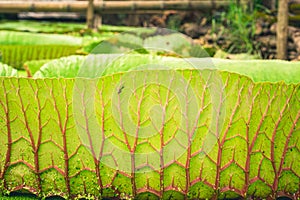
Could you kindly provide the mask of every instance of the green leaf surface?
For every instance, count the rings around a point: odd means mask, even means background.
[[[126,32],[133,31],[133,32],[138,28],[133,27],[123,26],[115,26],[109,25],[106,25],[99,27],[99,31],[104,32]]]
[[[70,33],[77,32],[81,30],[86,29],[86,24],[84,23],[77,23],[61,22],[39,21],[22,20],[16,21],[8,21],[2,20],[4,21],[0,21],[0,30],[11,31],[27,32],[38,33]],[[100,33],[111,33],[130,32],[134,32],[142,34],[147,33],[152,33],[146,28],[142,28],[123,26],[116,26],[102,24],[98,29]]]
[[[41,67],[48,62],[52,61],[50,60],[30,60],[32,61],[28,61],[24,63],[24,67],[27,73],[30,77],[35,74],[38,70],[40,70]]]
[[[283,195],[299,198],[300,166],[300,153],[299,148],[300,130],[298,126],[300,115],[300,80],[295,84],[260,82],[253,82],[250,78],[234,73],[209,69],[170,69],[166,70],[143,70],[107,75],[97,79],[72,79],[54,78],[50,79],[0,78],[0,136],[0,176],[1,190],[3,194],[23,188],[40,196],[60,195],[64,197],[108,197],[129,198],[150,196],[165,199],[191,199],[234,198],[238,197],[249,198],[272,198]],[[213,101],[216,97],[220,100],[218,105]],[[95,91],[90,100],[89,95],[91,91]]]
[[[65,57],[58,59],[53,60],[49,62],[46,62],[34,75],[35,78],[40,77],[45,77],[49,78],[56,77],[62,77],[69,78],[76,77],[80,68],[85,60],[85,56],[68,56],[70,57]]]
[[[17,70],[16,70],[9,66],[5,64],[1,63],[0,64],[0,76],[3,77],[17,77],[18,75],[18,74]]]
[[[55,77],[74,78],[80,76],[79,73],[87,74],[82,71],[87,71],[92,73],[98,71],[101,66],[103,69],[101,76],[106,75],[133,70],[144,69],[160,69],[158,68],[166,66],[170,69],[175,69],[179,67],[183,68],[180,63],[188,66],[184,60],[178,63],[179,60],[167,57],[151,55],[129,54],[130,55],[116,54],[92,54],[88,56],[71,56],[58,59],[52,61],[48,63],[41,67],[39,71],[33,76],[36,78],[46,78]]]
[[[105,32],[101,33],[94,33],[91,35],[87,35],[83,36],[83,44],[82,51],[87,54],[92,52],[95,47],[97,47],[97,44],[98,46],[100,42],[107,40],[115,35],[115,33],[111,32]]]
[[[174,34],[164,35],[159,35],[147,38],[144,42],[144,46],[147,47],[155,48],[160,49],[163,51],[168,50],[166,51],[171,51],[183,56],[184,57],[190,57],[190,52],[192,47],[191,42],[188,37],[178,33],[172,33]]]
[[[300,78],[300,62],[291,62],[279,60],[235,60],[217,59],[213,59],[213,62],[216,68],[221,70],[226,71],[232,72],[244,75],[250,77],[253,81],[258,82],[276,82],[283,81],[287,83],[299,83]],[[203,62],[200,60],[195,59],[195,60],[191,59],[191,62],[195,65],[203,65]]]
[[[76,54],[76,51],[82,46],[83,42],[82,38],[78,37],[64,35],[54,34],[43,34],[24,32],[4,31],[0,31],[0,50],[2,54],[2,62],[10,65],[18,69],[22,69],[24,62],[32,60],[51,59]]]
[[[48,34],[34,33],[24,32],[4,31],[0,31],[0,45],[62,45],[81,46],[82,44],[82,38],[78,37],[56,34]]]
[[[0,50],[2,53],[2,62],[14,67],[15,68],[19,69],[23,69],[23,64],[28,61],[33,60],[37,60],[52,59],[70,55],[75,54],[80,47],[79,46],[63,45],[0,45]]]
[[[27,75],[29,74],[24,70],[18,70],[18,77],[31,77]]]
[[[199,44],[194,44],[192,39],[182,34],[165,29],[147,28],[141,28],[136,30],[133,32],[128,32],[116,35],[104,41],[99,43],[91,53],[96,54],[104,53],[105,54],[114,53],[112,54],[119,53],[138,52],[146,54],[150,51],[159,55],[164,55],[176,57],[208,57],[207,53]]]
[[[67,33],[72,32],[79,31],[85,28],[85,24],[83,22],[82,24],[78,23],[69,23],[63,22],[65,23],[60,23],[54,22],[56,23],[45,21],[35,21],[22,20],[18,21],[1,21],[0,24],[0,30],[4,30],[19,31],[23,32],[44,33]]]
[[[275,60],[274,61],[266,60],[232,60],[208,58],[183,58],[166,57],[154,55],[141,54],[129,53],[131,54],[97,55],[90,55],[85,57],[81,56],[73,56],[60,59],[50,62],[37,72],[34,77],[36,78],[51,77],[58,77],[73,78],[77,77],[79,70],[83,70],[97,71],[99,67],[103,68],[102,75],[109,75],[120,72],[125,72],[133,70],[137,70],[150,69],[154,70],[165,69],[216,69],[240,74],[249,77],[255,82],[278,82],[283,81],[286,83],[299,83],[300,71],[300,62],[291,62]]]

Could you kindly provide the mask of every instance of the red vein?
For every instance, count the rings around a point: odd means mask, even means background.
[[[12,143],[11,128],[10,124],[9,107],[8,99],[7,94],[6,88],[4,84],[4,81],[2,81],[2,85],[4,92],[5,103],[6,105],[4,106],[1,101],[1,103],[5,112],[6,119],[7,135],[7,149],[5,161],[4,167],[0,178],[2,181],[4,178],[4,176],[10,164],[10,162]],[[4,187],[5,185],[5,179],[4,181]]]
[[[167,93],[165,101],[165,103],[163,106],[162,99],[159,91],[158,93],[157,93],[160,98],[159,97],[159,102],[162,107],[163,112],[162,115],[162,122],[161,127],[159,131],[160,137],[160,147],[161,147],[159,151],[160,159],[160,167],[159,171],[160,177],[160,191],[159,195],[161,199],[162,198],[165,190],[164,181],[164,170],[166,166],[165,167],[164,156],[164,147],[166,144],[164,140],[164,138],[165,124],[167,123],[166,116],[166,112],[169,102],[175,97],[170,97],[171,92],[171,88],[174,80],[174,77],[172,77],[169,82],[169,87],[168,85]],[[159,90],[161,86],[159,83]],[[171,114],[174,115],[174,114],[175,113]]]
[[[279,125],[282,119],[284,111],[285,111],[294,93],[295,89],[294,87],[292,92],[290,96],[289,97],[286,101],[281,111],[280,112],[279,117],[275,125],[275,126],[274,130],[272,134],[271,145],[271,159],[272,165],[275,175],[275,176],[272,189],[274,193],[277,189],[278,186],[279,176],[281,172],[282,164],[284,159],[283,159],[287,149],[288,143],[293,132],[294,127],[296,126],[296,122],[298,121],[300,113],[300,110],[294,122],[291,130],[287,138],[285,145],[283,154],[281,160],[280,165],[278,171],[278,173],[276,173],[275,156],[275,138],[277,131]]]
[[[283,167],[284,161],[288,147],[289,142],[291,138],[297,123],[299,121],[300,115],[300,109],[295,119],[293,122],[293,124],[290,130],[285,143],[284,148],[280,161],[278,172],[276,173],[277,177],[277,179],[275,179],[275,181],[273,185],[274,188],[277,188],[278,186],[279,177],[281,174],[283,170]]]
[[[38,111],[37,110],[38,126],[39,127],[38,134],[38,140],[36,146],[36,152],[34,154],[34,160],[36,168],[35,170],[37,174],[38,183],[39,191],[42,192],[41,182],[42,182],[40,175],[40,170],[39,161],[38,152],[41,144],[42,136],[42,132],[43,128],[41,116],[42,107],[41,106],[40,99],[38,97],[38,91],[39,87],[36,91],[34,88],[32,84],[29,84],[33,92],[34,90],[35,99],[37,99]]]
[[[96,181],[100,184],[99,182],[101,178],[100,177],[100,170],[98,157],[95,152],[95,151],[91,135],[89,126],[89,122],[86,109],[86,102],[84,100],[84,94],[82,94],[81,97],[83,108],[85,123],[85,127],[88,138],[89,143],[91,152],[93,157],[93,160],[95,165],[96,175],[98,180]],[[86,82],[85,85],[86,87]]]
[[[192,119],[188,119],[187,114],[189,111],[188,91],[191,86],[192,73],[191,75],[190,73],[190,78],[186,84],[185,93],[185,98],[186,106],[185,111],[186,111],[185,115],[186,123],[186,128],[188,135],[187,157],[185,166],[186,182],[184,194],[184,198],[187,199],[188,199],[188,192],[191,185],[190,168],[191,151],[192,137],[192,133],[193,135],[195,131],[197,126],[196,125],[201,112],[200,109],[198,112],[195,121],[195,127],[194,125],[191,131],[189,129],[189,120],[191,120]]]
[[[217,191],[220,189],[220,184],[221,166],[222,159],[223,147],[227,134],[231,126],[232,121],[234,116],[235,116],[236,112],[237,109],[240,104],[241,96],[241,92],[242,92],[244,87],[242,86],[240,90],[239,91],[237,101],[233,109],[227,126],[223,134],[224,134],[222,139],[220,142],[219,138],[217,141],[218,145],[218,149],[217,166],[216,172],[215,185],[214,189]],[[228,78],[227,78],[225,86],[226,87],[228,83]],[[240,76],[237,83],[239,86],[240,80]],[[217,194],[216,194],[214,198],[217,198]]]
[[[103,98],[102,92],[104,89],[104,85],[102,81],[102,87],[100,92],[99,90],[99,94],[101,105],[101,124],[101,132],[102,140],[100,150],[98,157],[98,160],[96,166],[95,166],[96,168],[97,182],[100,188],[100,193],[102,196],[103,192],[103,185],[101,177],[100,165],[100,161],[103,155],[104,145],[106,137],[105,136],[105,116],[104,114],[105,106]]]
[[[247,150],[247,154],[245,166],[245,182],[244,187],[242,191],[244,197],[245,197],[248,190],[249,185],[250,169],[250,163],[251,151],[249,143],[250,138],[249,133],[251,118],[253,111],[253,109],[254,103],[258,95],[262,88],[261,86],[260,88],[256,94],[254,96],[252,100],[252,102],[250,106],[250,112],[249,110],[248,120],[246,123],[246,132]],[[250,87],[248,93],[250,97],[252,96],[253,92],[254,85],[252,85],[251,89]]]
[[[260,120],[254,136],[251,142],[250,147],[248,144],[248,152],[247,157],[246,168],[248,172],[250,169],[250,157],[252,153],[257,153],[252,151],[252,150],[254,146],[256,141],[259,134],[259,132],[267,114],[271,105],[274,100],[276,96],[276,92],[277,92],[276,90],[271,98],[270,97],[270,91],[268,91],[268,96],[269,100],[267,105],[265,109],[263,115],[262,113],[262,117]],[[249,183],[245,184],[248,187],[244,189],[246,190],[249,186],[249,185],[255,182],[257,180],[254,178],[253,177],[250,181],[249,173],[250,172],[246,173],[248,178],[247,182]],[[258,171],[258,176],[260,177],[260,173],[261,163],[260,163]],[[262,86],[260,89],[261,92],[262,88]],[[266,184],[269,186],[269,185],[267,182]],[[258,178],[260,179],[262,178]],[[250,120],[249,121],[250,123]]]
[[[20,80],[18,78],[18,86],[17,91],[18,95],[21,105],[21,109],[24,117],[26,129],[28,130],[29,135],[34,155],[34,160],[35,170],[34,170],[37,177],[38,191],[41,192],[42,188],[41,183],[41,179],[40,174],[38,154],[39,147],[39,143],[35,144],[34,136],[30,127],[29,124],[27,116],[27,112],[26,112],[29,107],[29,104],[25,109],[24,106],[23,100],[21,96],[20,91],[22,89],[20,84]],[[36,91],[34,91],[33,85],[29,83],[30,87],[34,92],[36,96]],[[40,122],[40,115],[38,115],[38,120],[39,126],[41,125]],[[40,137],[41,131],[40,129],[38,137]],[[37,139],[40,140],[40,138]],[[37,101],[39,102],[39,100]],[[39,103],[38,104],[39,107]]]

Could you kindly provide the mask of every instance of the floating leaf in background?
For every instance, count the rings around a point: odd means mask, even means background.
[[[32,61],[28,61],[24,63],[24,69],[26,70],[28,77],[32,77],[38,70],[40,70],[41,67],[48,62],[52,61],[50,60],[30,60]]]
[[[86,24],[84,23],[74,23],[66,22],[60,23],[60,22],[38,21],[23,20],[15,21],[6,21],[2,20],[4,21],[0,21],[0,30],[20,31],[21,32],[44,33],[60,33],[58,34],[65,33],[76,34],[80,31],[86,29]],[[145,28],[140,28],[124,26],[115,26],[102,24],[98,29],[100,33],[112,33],[129,32],[146,33],[150,33],[149,29]]]
[[[24,32],[4,31],[0,31],[0,45],[62,45],[81,46],[82,44],[82,38],[78,37],[56,34],[44,34],[32,33]]]
[[[17,77],[18,75],[18,74],[17,70],[16,70],[9,66],[5,64],[1,63],[0,64],[0,76],[3,77]]]
[[[81,74],[89,74],[84,72],[85,69],[91,74],[95,75],[94,77],[98,77],[106,75],[109,75],[120,72],[125,72],[133,70],[150,69],[154,70],[163,69],[191,69],[191,64],[187,63],[186,60],[179,59],[172,57],[166,57],[148,54],[141,54],[133,52],[128,53],[130,54],[91,54],[87,56],[71,56],[53,60],[47,63],[40,68],[34,75],[35,78],[56,77],[73,78],[78,77],[79,69]],[[212,67],[211,63],[211,59],[206,59],[208,69]],[[96,76],[95,72],[101,73]],[[85,75],[83,77],[90,77]],[[79,77],[82,77],[80,74]]]
[[[19,69],[23,69],[23,66],[26,61],[35,60],[42,59],[40,60],[48,59],[52,59],[70,55],[75,54],[80,47],[81,46],[59,45],[0,45],[0,50],[3,54],[2,62],[3,62],[12,66],[15,68]]]
[[[118,53],[123,53],[136,49],[143,48],[143,42],[142,38],[139,37],[134,34],[127,33],[123,33],[125,34],[116,35],[104,41],[103,41],[96,46],[95,47],[90,53],[95,54],[99,54]]]
[[[118,34],[106,40],[99,43],[90,53],[96,54],[103,53],[107,54],[110,53],[127,53],[131,51],[139,52],[139,50],[142,50],[142,53],[148,53],[147,51],[149,48],[152,52],[156,51],[156,55],[170,56],[177,57],[208,57],[207,53],[201,46],[197,44],[193,44],[192,39],[182,34],[166,29],[149,28],[149,29],[144,28],[141,28],[134,31],[136,32],[129,32]]]
[[[150,37],[146,39],[145,38],[144,45],[146,48],[149,47],[159,49],[166,51],[166,50],[169,51],[174,52],[185,57],[190,57],[189,50],[190,52],[191,45],[191,41],[188,40],[188,37],[184,36],[183,34],[173,33],[172,34],[166,35],[161,36],[161,35]]]
[[[102,32],[136,32],[136,30],[140,30],[140,28],[133,27],[123,26],[119,26],[105,25],[101,25],[103,26],[99,27],[99,31]]]
[[[1,21],[0,24],[0,30],[7,30],[24,32],[41,33],[66,33],[77,32],[85,28],[86,25],[83,22],[82,24],[78,23],[69,23],[63,22],[65,23],[51,22],[44,21],[44,22],[39,21],[39,22],[35,21],[21,20],[19,21]]]
[[[101,55],[93,54],[86,56],[71,56],[51,61],[44,66],[39,73],[35,74],[35,78],[55,77],[76,78],[80,68],[84,66],[83,70],[97,71],[97,68],[103,67],[102,75],[110,75],[116,73],[129,71],[139,69],[151,69],[155,70],[162,69],[214,69],[236,73],[246,76],[257,82],[272,82],[274,83],[282,81],[289,84],[292,83],[298,83],[299,81],[300,68],[299,63],[295,62],[280,61],[274,60],[275,61],[257,60],[232,60],[208,58],[180,58],[159,56],[150,54],[140,54],[132,52],[128,54],[103,54]],[[65,67],[66,63],[70,66]],[[143,65],[148,68],[142,68]],[[146,65],[150,63],[154,65]],[[70,74],[65,74],[64,72],[68,73]]]
[[[216,67],[221,70],[226,71],[237,73],[250,77],[253,81],[258,82],[272,82],[274,83],[282,81],[286,83],[290,84],[294,83],[295,84],[299,83],[300,79],[300,66],[298,62],[292,62],[276,60],[231,60],[217,59],[213,59],[213,62]],[[196,63],[192,63],[196,65]],[[201,65],[201,60],[200,63]]]
[[[57,58],[70,55],[75,54],[77,50],[81,47],[82,43],[82,38],[77,37],[60,35],[50,34],[44,34],[26,33],[7,31],[0,31],[0,50],[2,53],[2,62],[3,62],[12,66],[19,69],[23,68],[24,62],[31,60],[46,59],[50,59]]]
[[[85,60],[85,56],[70,56],[68,57],[64,57],[59,59],[53,60],[44,64],[34,75],[35,78],[39,77],[40,78],[46,77],[49,78],[55,77],[59,78],[62,77],[67,78],[76,77],[78,73],[79,68],[80,68]]]
[[[91,35],[84,35],[83,38],[83,44],[82,51],[84,54],[88,54],[88,53],[92,52],[93,49],[101,42],[107,40],[115,35],[113,32],[106,32],[102,33],[94,33]]]
[[[0,36],[2,35],[3,41],[0,40],[0,50],[2,50],[4,55],[3,61],[17,68],[21,68],[25,61],[41,59],[51,59],[76,54],[86,54],[91,53],[96,54],[100,53],[104,54],[111,53],[123,53],[135,50],[148,48],[157,49],[157,54],[170,56],[199,57],[198,51],[203,52],[203,49],[199,46],[200,50],[196,51],[196,45],[192,44],[190,39],[182,35],[171,32],[166,32],[162,37],[156,34],[160,34],[159,29],[151,29],[142,28],[138,29],[133,29],[136,31],[116,35],[112,32],[104,32],[90,35],[86,35],[81,38],[72,36],[62,35],[39,34],[7,31],[0,31]],[[162,43],[163,40],[170,44],[175,44],[175,46]],[[17,57],[19,59],[13,59],[13,57]],[[163,52],[162,48],[166,48]],[[81,49],[78,45],[82,46]]]

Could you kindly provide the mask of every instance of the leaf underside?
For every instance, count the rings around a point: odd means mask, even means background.
[[[299,126],[300,108],[300,84],[270,83],[255,83],[247,77],[232,73],[208,70],[159,70],[154,73],[150,71],[139,71],[107,76],[98,79],[95,85],[96,92],[92,102],[97,124],[96,128],[90,121],[80,117],[89,112],[91,102],[87,101],[81,109],[76,110],[76,105],[96,81],[89,79],[79,79],[85,84],[80,84],[74,79],[48,79],[0,78],[0,189],[3,194],[13,191],[24,189],[40,196],[60,195],[64,197],[115,197],[124,198],[128,197],[174,199],[187,199],[251,197],[264,198],[284,195],[299,199],[300,171],[300,130]],[[207,88],[208,78],[213,72],[222,82],[220,101],[218,105],[211,101],[216,91]],[[165,77],[171,77],[169,85],[145,84],[135,90],[129,90],[136,82],[131,85],[123,79],[125,74],[130,81],[137,77],[141,80],[153,80],[164,81]],[[179,96],[173,91],[169,92],[168,88],[180,88],[182,83],[173,79],[178,74],[188,82],[192,92],[182,90]],[[157,124],[152,137],[141,137],[143,127]],[[128,121],[121,112],[122,108],[128,108],[128,114],[133,122],[130,128],[119,125]],[[190,118],[191,98],[195,96],[198,116]],[[154,119],[149,108],[159,107],[159,115]],[[183,146],[184,152],[174,160],[173,154]],[[216,133],[210,134],[212,123],[219,124]],[[128,102],[115,101],[131,93]],[[141,153],[147,154],[142,160],[134,156]],[[169,151],[168,144],[176,148]],[[126,154],[117,154],[120,149]],[[122,169],[123,165],[128,165],[128,169]],[[89,137],[95,140],[84,141]],[[211,115],[216,110],[217,115]],[[130,130],[135,130],[133,135]]]

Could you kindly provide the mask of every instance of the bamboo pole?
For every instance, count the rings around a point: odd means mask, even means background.
[[[102,17],[101,13],[97,12],[95,14],[94,23],[94,27],[97,28],[101,26],[102,24]],[[96,0],[97,3],[102,3],[103,0]]]
[[[98,29],[97,28],[102,26],[102,18],[101,14],[97,13],[95,13],[94,20],[94,24],[93,25],[94,29]]]
[[[98,13],[113,12],[111,11],[118,12],[138,11],[147,10],[208,10],[206,9],[225,7],[229,5],[231,1],[229,0],[212,1],[210,0],[198,0],[180,1],[176,0],[164,1],[163,0],[157,1],[152,0],[150,1],[99,1],[93,3],[94,7],[94,11]],[[32,2],[16,1],[0,1],[0,12],[3,13],[33,12],[76,12],[83,13],[87,12],[89,2],[85,1],[65,2],[54,2],[36,1]],[[248,0],[241,0],[241,2],[248,2]]]
[[[279,0],[278,16],[277,31],[277,59],[281,59],[285,60],[287,57],[287,51],[288,33],[288,0]]]
[[[88,4],[86,18],[87,27],[90,29],[94,29],[94,0],[88,0]]]

